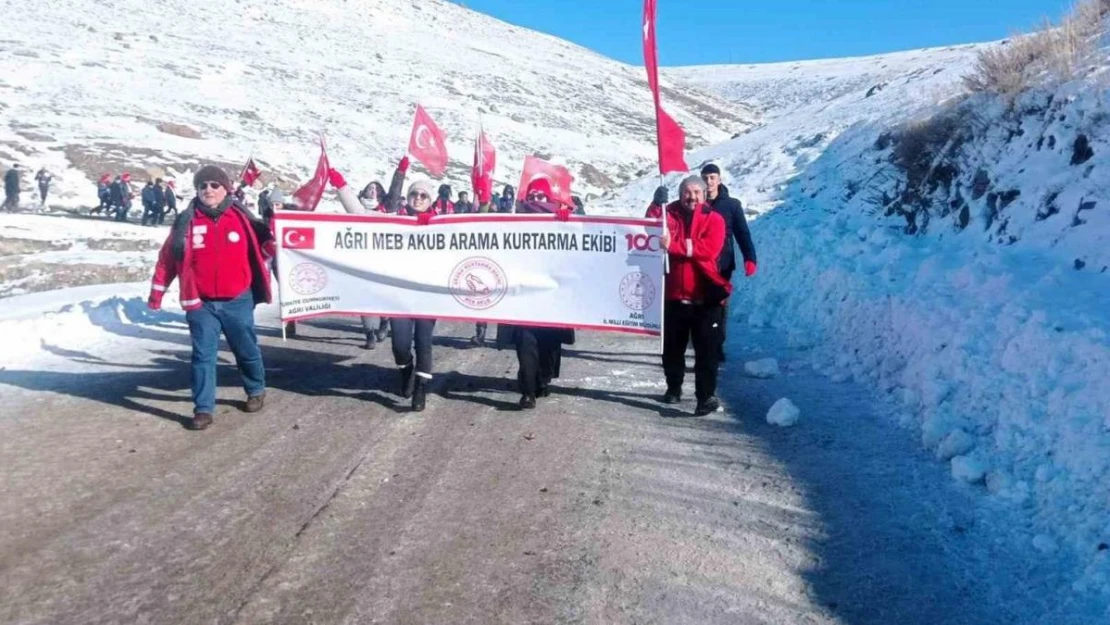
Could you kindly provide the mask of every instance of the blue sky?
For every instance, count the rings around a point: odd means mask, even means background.
[[[659,55],[661,65],[765,62],[863,55],[901,50],[999,39],[1035,26],[1046,17],[1058,20],[1072,0],[768,0],[760,2],[741,0],[658,0]],[[638,26],[642,10],[642,0],[462,0],[460,4],[509,22],[555,35],[627,63],[642,64]]]

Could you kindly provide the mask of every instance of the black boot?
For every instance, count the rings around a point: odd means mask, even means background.
[[[379,327],[376,333],[377,338],[379,342],[383,342],[390,337],[390,328],[388,319],[382,319],[380,322]]]
[[[476,346],[481,347],[485,345],[486,340],[487,326],[484,324],[480,324],[476,326],[476,334],[472,339],[472,343]]]
[[[400,369],[401,379],[401,388],[400,393],[403,398],[408,398],[413,397],[415,381],[414,368],[413,364]]]
[[[661,399],[662,403],[669,405],[677,404],[681,402],[682,392],[681,387],[669,387]]]
[[[521,410],[530,410],[536,408],[536,397],[528,394],[522,396],[519,405]]]
[[[296,327],[296,322],[288,322],[285,326],[286,334],[287,338],[294,338],[297,336]]]
[[[423,412],[426,407],[426,388],[427,380],[424,378],[419,376],[415,376],[415,386],[412,395],[412,412]]]
[[[368,333],[366,336],[366,341],[362,349],[369,350],[373,350],[376,348],[378,340],[376,335],[373,333]]]
[[[716,412],[721,408],[720,402],[714,395],[704,400],[699,401],[695,410],[695,416],[707,416]]]

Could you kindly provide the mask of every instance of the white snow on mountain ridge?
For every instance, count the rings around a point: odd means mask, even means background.
[[[315,167],[317,135],[326,132],[333,165],[358,187],[373,179],[386,181],[406,148],[415,103],[422,103],[447,133],[452,160],[447,175],[456,190],[469,188],[469,169],[479,116],[499,151],[496,181],[516,185],[525,154],[545,156],[570,165],[580,195],[595,194],[650,167],[655,154],[651,97],[642,68],[621,64],[564,41],[511,25],[442,0],[354,0],[347,2],[168,0],[153,10],[147,2],[128,0],[107,4],[90,0],[44,0],[31,9],[1,0],[6,32],[0,43],[0,109],[9,123],[0,128],[0,164],[17,158],[33,170],[44,164],[58,175],[54,202],[63,207],[94,204],[93,177],[110,170],[184,175],[204,159],[236,167],[251,153],[267,172],[303,180]],[[753,125],[755,117],[748,108],[686,87],[678,91],[665,84],[670,109],[686,128],[691,145],[711,145]]]

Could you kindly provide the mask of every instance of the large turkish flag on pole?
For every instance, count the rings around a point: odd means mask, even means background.
[[[439,177],[444,174],[448,161],[448,156],[445,141],[445,135],[421,106],[417,105],[416,113],[409,146],[409,153],[423,164],[433,176]]]
[[[543,177],[549,181],[554,199],[566,206],[573,206],[571,188],[574,178],[565,167],[553,164],[533,156],[526,156],[521,178],[518,188],[518,197],[523,200],[526,195],[528,187],[533,180]]]
[[[684,159],[685,133],[679,125],[661,106],[659,85],[656,37],[656,0],[645,0],[644,5],[642,26],[644,59],[648,75],[648,82],[653,94],[657,123],[657,135],[660,173],[665,174],[669,172],[685,172],[689,169]]]
[[[471,176],[474,192],[479,204],[489,202],[492,192],[492,176],[496,166],[496,153],[495,148],[486,135],[484,131],[480,126],[475,145],[474,163]]]

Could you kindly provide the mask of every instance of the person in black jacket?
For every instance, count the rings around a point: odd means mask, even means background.
[[[153,212],[151,222],[152,225],[161,225],[164,221],[164,216],[166,208],[166,199],[167,191],[164,185],[163,179],[159,178],[155,180],[155,185],[153,191]]]
[[[155,188],[153,180],[148,180],[141,192],[141,199],[143,210],[141,221],[141,225],[145,226],[152,224],[156,221],[155,210]]]
[[[4,177],[5,197],[3,205],[3,210],[13,211],[18,210],[20,189],[20,166],[17,162],[6,173]]]
[[[454,205],[454,212],[457,214],[467,214],[477,212],[475,205],[469,201],[469,197],[467,191],[460,191],[458,194],[458,198]]]
[[[733,241],[739,246],[744,262],[745,275],[751,277],[756,273],[757,267],[756,252],[740,199],[730,197],[728,188],[721,182],[720,168],[714,164],[706,164],[701,171],[701,176],[707,186],[707,200],[715,212],[719,213],[725,221],[726,229],[725,245],[719,258],[720,274],[730,281],[737,265]],[[726,358],[724,351],[724,330],[722,334],[720,361],[724,362]],[[725,308],[725,325],[722,329],[727,328],[728,306],[726,301]]]
[[[178,199],[174,185],[174,182],[171,180],[166,182],[165,195],[165,207],[159,220],[158,224],[163,225],[166,214],[171,213],[176,220],[177,215],[177,208],[176,204]]]
[[[514,345],[518,356],[518,379],[521,395],[519,405],[521,410],[535,409],[537,398],[550,396],[550,382],[560,376],[562,349],[563,344],[575,344],[575,332],[573,328],[558,328],[505,324],[499,324],[497,338],[498,347]],[[546,179],[536,179],[529,184],[524,201],[520,204],[519,213],[548,214],[563,220],[567,220],[574,209],[562,205],[553,195],[550,184]]]
[[[500,198],[497,206],[496,211],[502,213],[512,213],[514,209],[515,197],[515,189],[510,185],[506,185]]]

